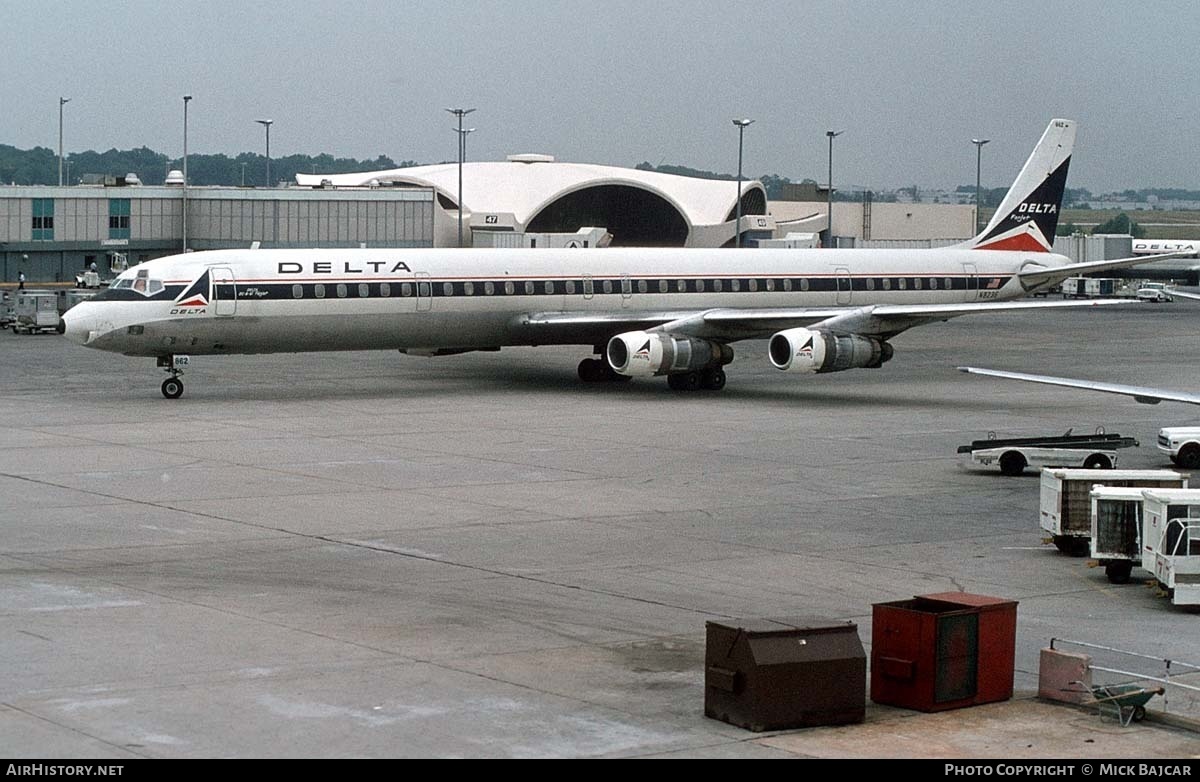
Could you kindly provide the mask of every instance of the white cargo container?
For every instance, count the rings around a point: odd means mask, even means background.
[[[1125,293],[1125,282],[1118,278],[1104,278],[1072,277],[1065,279],[1061,286],[1063,298],[1094,298],[1119,296]]]
[[[1105,569],[1108,580],[1113,583],[1121,584],[1129,582],[1132,567],[1142,565],[1142,548],[1141,543],[1144,494],[1145,489],[1133,487],[1113,487],[1096,484],[1090,492],[1091,511],[1090,516],[1090,553]]]
[[[29,334],[53,332],[57,330],[60,322],[57,292],[46,290],[28,290],[19,291],[15,297],[14,312],[15,318],[12,323],[13,332]]]
[[[1144,506],[1142,566],[1153,574],[1158,583],[1166,590],[1174,605],[1200,605],[1200,489],[1180,490],[1144,490]]]
[[[783,238],[765,239],[759,240],[758,248],[793,249],[799,249],[816,248],[820,246],[820,235],[816,233],[789,232]]]
[[[0,292],[0,329],[7,328],[13,321],[15,317],[15,313],[14,309],[15,303],[15,294],[5,290]]]
[[[82,301],[86,301],[91,299],[98,295],[98,291],[92,290],[72,289],[68,289],[63,292],[59,302],[60,310],[60,315]]]
[[[613,237],[603,227],[584,227],[573,233],[526,233],[522,232],[477,230],[473,231],[473,246],[478,247],[509,248],[521,248],[584,249],[609,247]]]
[[[1090,552],[1091,524],[1091,506],[1090,493],[1094,485],[1121,487],[1162,488],[1187,488],[1187,476],[1171,470],[1113,470],[1057,469],[1046,468],[1041,472],[1040,527],[1050,534],[1050,540],[1061,552],[1083,557]]]

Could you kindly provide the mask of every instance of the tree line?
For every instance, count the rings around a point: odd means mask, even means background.
[[[134,173],[146,185],[162,185],[170,169],[182,169],[182,158],[173,158],[145,147],[141,149],[75,152],[64,155],[64,180],[71,184],[78,184],[90,175],[119,176]],[[200,186],[266,186],[266,158],[263,154],[241,153],[233,157],[223,154],[188,154],[188,178],[190,184]],[[296,173],[344,173],[401,168],[418,165],[416,161],[406,160],[398,163],[386,155],[380,155],[372,160],[336,157],[327,153],[312,156],[296,154],[270,159],[270,177],[275,182],[294,182]],[[19,185],[57,185],[59,172],[57,152],[44,147],[22,150],[0,143],[0,183]]]

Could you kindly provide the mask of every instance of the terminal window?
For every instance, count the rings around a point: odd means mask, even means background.
[[[32,199],[32,241],[54,241],[54,199]]]
[[[109,199],[109,239],[130,239],[130,199]]]

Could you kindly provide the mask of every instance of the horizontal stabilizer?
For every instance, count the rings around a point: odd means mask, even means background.
[[[1139,256],[1099,261],[1076,263],[1053,267],[1032,267],[1016,274],[1022,286],[1027,290],[1051,286],[1059,283],[1070,277],[1081,276],[1097,272],[1136,266],[1151,262],[1183,257],[1184,253],[1168,253],[1166,254]]]

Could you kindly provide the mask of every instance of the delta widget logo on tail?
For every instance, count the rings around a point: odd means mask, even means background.
[[[1027,252],[1050,252],[1053,246],[1070,160],[1068,155],[1053,173],[1048,176],[1000,220],[993,219],[989,229],[975,244],[975,250],[1011,250]]]
[[[209,292],[210,282],[209,273],[207,269],[203,274],[176,299],[176,308],[206,308],[209,302]]]

